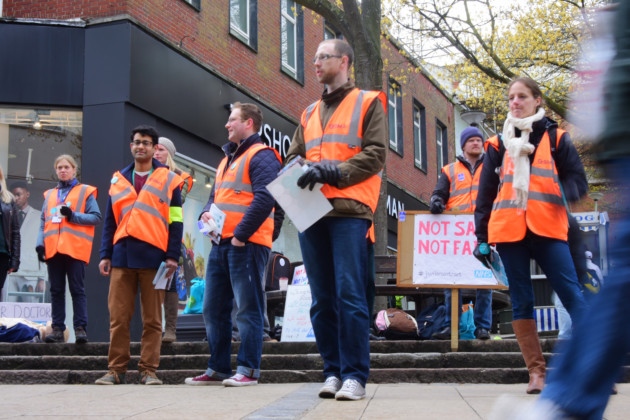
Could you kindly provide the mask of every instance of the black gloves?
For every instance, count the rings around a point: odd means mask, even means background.
[[[45,254],[45,250],[43,246],[37,246],[35,250],[36,250],[38,256],[38,260],[43,263],[46,262]]]
[[[430,208],[430,212],[433,214],[440,214],[444,211],[445,207],[443,200],[438,195],[437,197],[436,195],[431,197]]]
[[[490,268],[490,249],[489,245],[485,242],[479,242],[473,251],[473,255],[487,268]]]
[[[64,216],[69,220],[71,217],[73,213],[73,212],[70,208],[66,206],[62,206],[59,211]]]
[[[297,184],[300,188],[304,188],[308,187],[312,191],[316,183],[328,184],[336,187],[341,176],[341,172],[336,165],[325,163],[317,163],[310,166],[310,168],[298,179]]]

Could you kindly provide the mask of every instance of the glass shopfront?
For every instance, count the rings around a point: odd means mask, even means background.
[[[0,107],[0,162],[7,179],[7,186],[16,197],[21,212],[21,262],[19,271],[9,275],[2,291],[2,300],[13,302],[50,302],[45,264],[39,262],[35,250],[35,246],[40,224],[41,211],[43,204],[43,192],[56,185],[56,176],[53,166],[55,158],[62,154],[68,154],[74,157],[77,162],[81,162],[82,128],[82,112],[74,110]],[[77,178],[81,178],[79,167]]]

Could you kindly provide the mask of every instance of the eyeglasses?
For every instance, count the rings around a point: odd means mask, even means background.
[[[322,55],[316,56],[314,57],[312,61],[314,65],[317,61],[323,62],[331,58],[342,58],[342,56],[340,55],[320,54]]]
[[[142,146],[147,147],[151,147],[153,146],[153,142],[149,141],[140,141],[136,140],[131,142],[133,146],[138,147]]]

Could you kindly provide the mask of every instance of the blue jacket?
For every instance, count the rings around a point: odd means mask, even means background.
[[[111,259],[112,267],[122,268],[143,269],[141,268],[157,269],[163,260],[170,258],[178,261],[181,254],[180,250],[183,232],[183,222],[172,222],[169,226],[169,234],[168,247],[166,252],[146,242],[130,237],[124,238],[114,245],[113,240],[117,227],[112,208],[111,197],[109,197],[105,213],[104,223],[100,253],[100,259]],[[173,192],[170,207],[181,206],[181,188],[176,188]],[[131,183],[134,164],[134,162],[119,172]],[[153,158],[153,169],[163,165]]]

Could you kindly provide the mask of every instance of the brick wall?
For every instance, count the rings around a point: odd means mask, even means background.
[[[321,94],[322,88],[315,79],[310,61],[323,37],[323,19],[312,14],[310,10],[304,9],[305,38],[304,43],[305,76],[303,85],[280,71],[280,0],[258,0],[258,50],[254,51],[229,33],[229,0],[201,0],[201,10],[197,10],[181,0],[3,0],[4,17],[51,19],[72,19],[81,18],[89,22],[112,16],[128,15],[168,43],[181,49],[184,54],[212,69],[236,85],[241,86],[255,97],[297,122],[303,109]],[[448,127],[449,161],[454,158],[454,139],[453,107],[443,94],[420,72],[416,72],[402,54],[388,40],[382,40],[382,53],[386,64],[383,79],[385,88],[390,75],[401,84],[403,96],[404,153],[402,157],[391,151],[388,158],[388,178],[397,185],[426,202],[437,181],[435,138],[436,118]],[[427,173],[414,167],[412,100],[416,98],[426,109]]]

